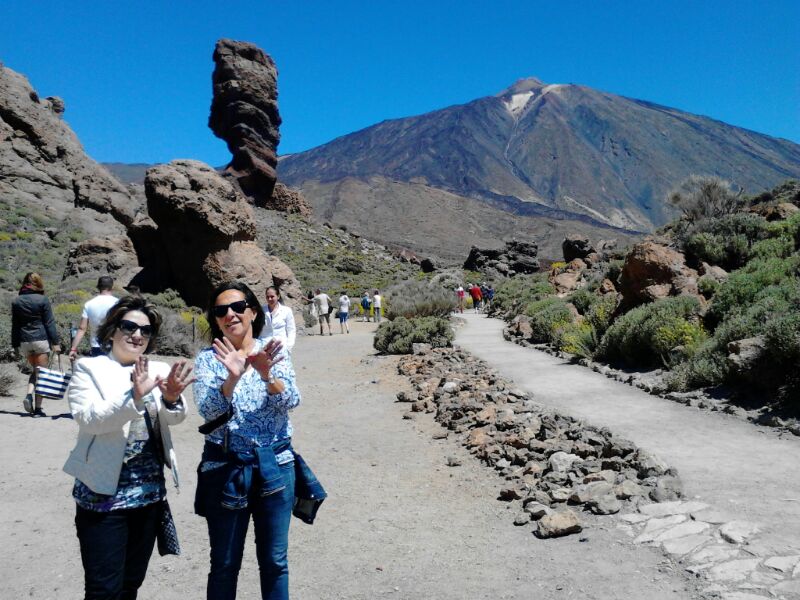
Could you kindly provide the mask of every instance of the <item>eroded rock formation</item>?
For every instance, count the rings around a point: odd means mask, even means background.
[[[281,121],[278,108],[277,69],[271,57],[253,44],[226,39],[222,39],[217,42],[213,57],[215,67],[212,78],[213,84],[213,95],[209,125],[215,135],[225,140],[233,157],[225,172],[237,182],[244,194],[252,198],[258,206],[265,206],[271,197],[276,180],[277,148],[280,138],[279,128]]]
[[[187,302],[204,307],[212,288],[226,279],[244,280],[261,298],[267,286],[276,285],[281,287],[283,295],[290,299],[299,299],[301,293],[293,272],[276,257],[267,255],[256,243],[256,227],[251,207],[230,181],[223,178],[211,167],[199,161],[178,160],[148,169],[145,181],[148,211],[153,223],[139,222],[139,234],[155,242],[156,248],[144,270],[166,270],[166,275]]]
[[[267,201],[265,207],[274,210],[306,216],[310,216],[312,212],[305,198],[299,190],[290,188],[277,181],[273,190],[271,198]]]
[[[538,258],[538,247],[536,243],[513,240],[506,243],[504,248],[496,249],[481,249],[473,246],[464,264],[464,269],[484,272],[488,277],[493,278],[499,276],[512,276],[519,273],[534,273],[539,271],[540,265]]]
[[[623,306],[627,308],[669,296],[686,295],[696,296],[705,305],[704,300],[697,290],[698,272],[686,265],[685,256],[672,248],[648,240],[634,245],[627,255],[619,280],[619,290],[623,298]]]

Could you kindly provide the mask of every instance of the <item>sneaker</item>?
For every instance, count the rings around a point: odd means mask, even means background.
[[[32,394],[27,394],[23,400],[23,406],[25,411],[30,414],[33,414],[34,410],[33,409],[33,399]]]
[[[33,413],[33,417],[45,417],[47,416],[45,412],[40,408],[36,408]]]

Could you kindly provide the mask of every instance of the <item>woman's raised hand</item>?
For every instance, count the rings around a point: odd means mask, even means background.
[[[172,365],[170,372],[166,379],[161,380],[158,385],[161,391],[163,400],[168,404],[172,404],[178,401],[183,391],[196,379],[191,376],[193,368],[186,360],[180,360]]]
[[[216,359],[220,361],[227,369],[231,375],[237,378],[241,377],[245,372],[247,365],[247,361],[237,350],[227,338],[217,339],[212,343]]]
[[[134,401],[139,402],[157,386],[158,386],[162,378],[154,378],[150,376],[148,366],[148,359],[144,356],[139,356],[135,363],[131,377]]]
[[[247,360],[259,373],[263,380],[269,379],[270,371],[271,367],[281,361],[284,357],[281,353],[283,345],[281,341],[273,339],[264,345],[262,349],[249,355]]]

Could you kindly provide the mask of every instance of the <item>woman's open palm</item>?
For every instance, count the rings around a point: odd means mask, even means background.
[[[216,359],[220,361],[227,369],[232,376],[239,378],[245,372],[247,365],[246,359],[238,351],[227,338],[216,338],[213,343],[213,347]]]

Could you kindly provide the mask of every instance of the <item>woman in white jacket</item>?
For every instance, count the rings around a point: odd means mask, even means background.
[[[177,467],[168,427],[180,423],[186,417],[186,404],[181,394],[191,382],[192,367],[180,360],[171,367],[161,362],[149,362],[144,354],[153,349],[162,317],[143,297],[127,296],[111,308],[96,334],[107,354],[78,360],[68,391],[70,410],[79,430],[77,443],[63,469],[75,478],[73,494],[77,507],[75,520],[85,575],[85,599],[135,599],[146,574],[166,496],[163,465],[170,466],[177,486]]]
[[[260,339],[267,341],[273,338],[282,342],[283,346],[283,355],[287,357],[295,345],[296,337],[296,326],[292,309],[280,302],[281,298],[279,290],[273,286],[269,286],[265,292],[267,303],[264,307],[265,319],[264,327],[260,335]]]

